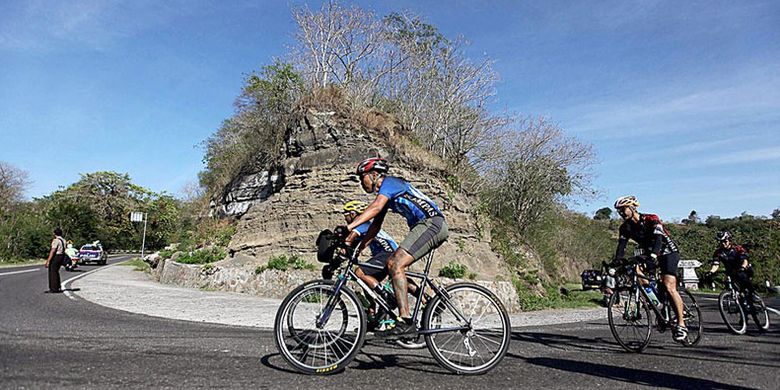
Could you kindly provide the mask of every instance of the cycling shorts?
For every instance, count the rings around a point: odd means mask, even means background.
[[[377,266],[383,268],[379,269],[364,266],[360,266],[360,268],[366,275],[374,277],[377,281],[381,281],[387,277],[387,262],[392,252],[384,252],[376,255],[369,259],[366,263]]]
[[[415,261],[420,259],[432,250],[437,248],[447,239],[449,234],[447,224],[444,217],[436,216],[422,220],[413,226],[409,234],[405,238],[399,246],[413,257]]]
[[[678,268],[678,264],[680,260],[679,252],[672,252],[667,255],[663,255],[657,258],[657,265],[660,269],[662,275],[669,275],[677,277]]]

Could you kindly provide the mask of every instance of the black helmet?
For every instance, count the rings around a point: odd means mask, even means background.
[[[730,241],[732,236],[728,231],[718,231],[716,235],[716,239],[721,242],[728,240]]]

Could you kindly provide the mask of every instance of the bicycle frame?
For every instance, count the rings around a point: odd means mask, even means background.
[[[663,306],[660,311],[655,305],[651,304],[651,300],[640,280],[644,280],[649,282],[656,279],[637,273],[635,267],[638,265],[634,264],[630,271],[632,274],[632,294],[635,293],[644,297],[644,299],[652,309],[655,314],[664,321],[665,325],[670,326],[671,324],[671,320],[669,298],[668,292],[664,289],[663,293],[663,297],[657,297]],[[661,293],[660,288],[657,292]]]
[[[467,326],[419,330],[417,334],[426,335],[456,331],[467,331],[471,329],[471,323],[450,300],[446,290],[438,286],[429,276],[435,250],[432,250],[427,256],[425,269],[423,273],[410,271],[406,272],[407,277],[415,278],[420,280],[417,295],[417,300],[412,313],[412,322],[417,324],[422,306],[422,297],[427,287],[431,288],[435,295],[440,297],[445,305],[455,314],[459,321],[465,322]],[[390,309],[386,301],[369,288],[353,271],[354,267],[358,266],[375,269],[382,270],[382,267],[367,263],[358,263],[357,258],[357,252],[354,252],[347,262],[343,272],[338,275],[335,290],[316,322],[317,328],[323,328],[329,319],[341,293],[341,289],[350,281],[355,281],[360,287],[365,292],[377,302],[391,315],[394,320],[398,320],[397,316]]]

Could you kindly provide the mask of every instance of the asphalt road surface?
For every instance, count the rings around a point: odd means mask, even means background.
[[[654,332],[651,344],[643,354],[625,353],[614,341],[605,321],[515,329],[509,351],[502,363],[486,375],[471,377],[452,375],[440,368],[425,349],[414,351],[398,349],[370,339],[360,355],[346,371],[326,377],[305,376],[291,370],[275,350],[271,333],[255,329],[154,318],[110,309],[65,294],[43,294],[47,286],[45,269],[41,266],[0,269],[0,388],[280,388],[291,389],[330,388],[474,389],[511,388],[625,388],[654,387],[684,389],[740,389],[751,388],[778,389],[780,384],[780,317],[772,316],[773,325],[768,332],[759,333],[753,325],[745,336],[731,336],[721,322],[715,302],[709,297],[700,298],[705,320],[705,339],[695,348],[686,348],[672,342],[670,334]],[[780,307],[780,299],[768,299],[769,306]],[[78,274],[63,271],[63,281]],[[110,262],[121,261],[123,257],[113,257]],[[81,266],[85,271],[99,266]]]

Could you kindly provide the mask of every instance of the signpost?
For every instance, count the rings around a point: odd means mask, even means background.
[[[686,288],[693,290],[698,290],[698,282],[699,280],[696,274],[695,269],[701,266],[703,264],[696,260],[681,260],[677,266],[682,269],[682,280]]]
[[[147,222],[147,213],[137,212],[131,212],[130,217],[131,222],[144,222],[143,233],[141,252],[141,259],[145,258],[144,257],[145,241],[146,228]]]

